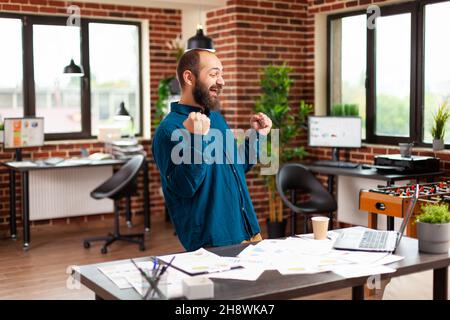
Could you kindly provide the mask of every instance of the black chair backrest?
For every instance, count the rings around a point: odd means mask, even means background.
[[[310,195],[310,202],[315,203],[318,209],[322,209],[328,211],[334,211],[337,207],[335,199],[333,197],[306,167],[297,163],[288,163],[281,167],[277,174],[276,180],[277,190],[284,203],[293,209],[291,205],[296,206],[287,199],[285,192],[288,190],[301,190],[302,193],[306,193]]]
[[[120,198],[123,191],[128,188],[134,183],[139,171],[143,164],[145,159],[143,155],[137,155],[132,158],[125,164],[111,177],[91,192],[91,197],[98,199],[108,198],[115,199]]]

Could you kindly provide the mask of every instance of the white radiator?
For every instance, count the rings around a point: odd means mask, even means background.
[[[113,201],[108,199],[96,200],[90,197],[90,192],[113,175],[112,166],[98,166],[96,167],[83,167],[63,169],[53,169],[29,171],[30,219],[32,221],[37,220],[69,217],[113,212]]]

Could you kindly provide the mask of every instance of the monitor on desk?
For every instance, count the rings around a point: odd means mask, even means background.
[[[9,149],[13,148],[18,149],[29,147],[44,146],[44,118],[40,117],[26,117],[22,118],[4,118],[4,148]]]
[[[356,117],[310,116],[308,119],[308,145],[314,147],[352,148],[357,148],[361,147],[361,117]]]

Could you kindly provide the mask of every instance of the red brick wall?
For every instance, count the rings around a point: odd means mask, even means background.
[[[392,3],[397,3],[403,0],[307,0],[308,4],[308,10],[310,14],[314,14],[320,12],[330,13],[334,11],[346,9],[350,10],[355,7],[362,6],[368,6],[372,4],[377,4],[382,5]],[[405,0],[403,1],[409,1]]]
[[[303,99],[309,103],[314,103],[314,44],[315,32],[314,21],[316,13],[333,13],[337,11],[357,9],[373,4],[385,5],[400,1],[380,0],[275,0],[271,1],[257,0],[229,0],[224,8],[211,11],[207,14],[207,25],[208,35],[214,39],[216,48],[224,66],[226,86],[223,96],[223,105],[224,113],[232,127],[247,128],[249,115],[260,92],[259,83],[262,68],[269,64],[281,64],[285,62],[293,68],[294,85],[291,90],[290,102],[293,108],[297,107],[299,100]],[[352,149],[341,152],[341,159],[347,159],[354,162],[372,163],[374,155],[389,153],[399,153],[398,148],[383,146],[366,146],[359,149]],[[248,175],[248,184],[255,208],[260,217],[267,215],[267,191],[262,180],[255,170]],[[307,148],[311,159],[331,159],[331,150],[327,148]],[[450,156],[446,151],[436,155],[443,160],[443,169],[450,169]],[[416,149],[414,154],[431,155],[431,149]],[[306,145],[305,135],[295,141],[301,145]]]
[[[399,1],[385,0],[308,0],[308,17],[311,19],[317,13],[333,14],[336,10],[340,11],[345,10],[349,11],[367,7],[372,4],[387,5],[400,2]],[[400,154],[398,146],[372,145],[366,145],[361,148],[353,149],[341,150],[339,159],[353,162],[362,163],[373,164],[374,156],[385,154]],[[413,155],[430,156],[434,156],[441,159],[441,169],[445,171],[450,170],[450,153],[448,150],[434,153],[431,148],[413,148]],[[324,160],[331,159],[331,148],[308,148],[311,160],[318,159]],[[305,36],[310,40],[314,47],[314,25],[313,23]],[[322,175],[321,180],[325,182],[326,178]],[[313,57],[314,60],[314,53],[312,53]]]
[[[36,0],[0,0],[0,12],[8,12],[50,15],[54,14],[68,16],[66,8],[72,4],[80,6],[81,12],[81,17],[89,17],[142,20],[147,20],[149,25],[148,33],[150,60],[150,87],[142,90],[150,90],[152,111],[157,97],[158,84],[161,79],[175,73],[176,61],[166,46],[166,41],[173,39],[181,32],[181,10],[126,6],[108,4],[86,3],[68,1]],[[27,149],[24,153],[24,159],[34,159],[43,158],[51,156],[79,156],[79,148],[87,148],[90,153],[101,151],[103,145],[94,141],[86,143],[63,143],[55,145],[47,145],[43,147]],[[9,195],[8,174],[4,167],[0,166],[0,229],[7,229],[9,220]],[[150,167],[150,185],[151,211],[152,215],[161,215],[164,211],[163,200],[159,193],[159,174],[153,163]],[[142,185],[138,197],[134,197],[132,205],[135,212],[142,212]],[[13,153],[0,148],[0,161],[13,160]],[[150,140],[143,143],[150,157]],[[61,221],[44,221],[39,223],[66,223],[65,219]],[[87,220],[87,216],[78,218],[72,218],[69,220]],[[16,192],[20,198],[20,184]],[[99,218],[90,216],[89,219],[97,219]],[[142,184],[142,176],[139,181]],[[19,204],[17,210],[21,209]]]
[[[225,116],[233,128],[248,128],[249,115],[260,92],[259,83],[262,68],[269,64],[281,64],[285,62],[293,68],[294,85],[291,89],[290,104],[295,109],[301,99],[314,104],[314,13],[332,13],[337,10],[368,5],[372,3],[390,3],[394,1],[346,0],[229,0],[224,8],[211,11],[207,14],[207,25],[208,35],[214,39],[218,55],[224,64],[226,85],[223,96],[223,108]],[[130,18],[145,19],[149,21],[150,57],[150,88],[143,88],[151,92],[153,110],[157,92],[157,85],[160,79],[174,73],[175,62],[164,45],[166,41],[175,37],[181,30],[181,12],[177,10],[98,4],[43,0],[0,0],[0,10],[5,11],[66,15],[66,6],[73,4],[80,5],[82,16]],[[267,213],[267,191],[257,171],[253,169],[247,179],[252,199],[259,217],[263,219]],[[347,158],[352,161],[371,163],[375,154],[398,153],[398,148],[367,146],[360,149],[351,149],[342,153],[341,158]],[[57,155],[77,155],[81,145],[75,144],[47,146],[30,151],[29,157],[35,158]],[[159,175],[154,165],[150,165],[151,216],[163,214],[163,200],[159,194]],[[0,169],[0,228],[6,228],[8,220],[8,177],[4,169]],[[310,149],[311,158],[331,159],[330,149]],[[450,154],[445,151],[437,155],[443,160],[443,169],[450,169]],[[101,144],[93,142],[83,146],[94,152],[100,150]],[[12,153],[0,150],[0,161],[12,159]],[[142,197],[136,197],[133,206],[137,211],[141,210]],[[416,154],[429,155],[430,149],[416,149]],[[299,144],[306,145],[305,137],[301,136],[295,141]],[[150,142],[146,140],[146,150],[150,153]]]
[[[294,81],[290,94],[290,103],[292,108],[298,107],[300,99],[305,99],[311,103],[313,99],[313,62],[309,60],[313,51],[312,41],[304,38],[313,21],[307,17],[307,0],[287,0],[267,1],[245,0],[231,0],[226,2],[226,7],[211,11],[207,13],[207,24],[208,36],[213,38],[218,56],[221,60],[224,67],[224,78],[226,83],[223,94],[222,109],[227,120],[232,128],[248,129],[250,115],[253,111],[255,101],[261,93],[259,83],[261,75],[261,69],[270,64],[279,65],[285,63],[294,69],[291,74]],[[267,190],[257,168],[253,169],[247,176],[247,181],[255,209],[261,220],[268,213]],[[304,139],[298,139],[298,143],[304,143]]]
[[[23,150],[23,155],[24,159],[29,159],[36,160],[51,157],[65,157],[80,156],[80,148],[86,148],[90,153],[99,152],[104,152],[104,144],[97,142],[86,142],[82,143],[66,143],[46,145],[42,147],[27,148]],[[0,229],[7,229],[9,221],[9,176],[5,167],[1,166],[0,169]],[[103,215],[94,215],[92,216],[74,217],[66,219],[45,220],[32,222],[32,225],[39,224],[50,224],[69,223],[79,221],[88,221],[108,217]],[[141,173],[138,179],[139,190],[135,197],[132,197],[132,208],[134,213],[142,213],[143,203],[143,177]],[[16,195],[17,199],[16,208],[18,225],[21,226],[22,220],[20,213],[21,211],[21,178],[16,174]],[[0,148],[0,161],[12,161],[14,158],[14,153],[9,150],[6,151]],[[147,139],[141,142],[148,152],[150,143]],[[121,206],[123,209],[126,203],[122,201]]]
[[[316,13],[332,14],[337,11],[347,10],[348,11],[367,7],[372,4],[387,5],[400,2],[396,0],[312,0],[308,0],[308,15],[309,19],[315,19],[313,18]],[[373,163],[374,155],[385,154],[392,153],[390,154],[400,153],[398,147],[392,146],[385,146],[369,145],[359,149],[352,149],[341,151],[340,158],[354,162],[369,163]],[[442,169],[446,170],[450,169],[450,164],[447,162],[450,160],[450,156],[447,151],[440,152],[434,155],[431,148],[415,148],[413,154],[417,155],[438,156],[442,161]],[[308,150],[312,159],[331,159],[331,150],[328,148],[310,148]],[[311,28],[309,28],[306,37],[311,40],[311,45],[314,46],[314,24],[311,24]],[[314,59],[314,52],[312,52],[313,61]],[[313,79],[314,77],[313,71],[311,75]]]

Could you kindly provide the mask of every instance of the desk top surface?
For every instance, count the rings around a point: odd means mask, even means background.
[[[20,171],[43,170],[47,169],[70,168],[79,167],[100,166],[122,164],[128,161],[127,160],[117,159],[93,160],[75,159],[67,159],[55,165],[46,164],[42,161],[32,161],[26,160],[18,162],[6,162],[0,163],[3,165],[14,171]]]
[[[367,277],[347,279],[330,272],[306,275],[282,275],[273,269],[263,273],[257,281],[246,281],[223,279],[211,279],[214,283],[214,299],[232,300],[245,299],[287,299],[366,284]],[[394,277],[432,269],[448,267],[450,263],[450,253],[444,254],[426,254],[418,252],[418,243],[416,239],[403,237],[396,254],[405,257],[403,260],[387,265],[398,270],[387,277]],[[121,260],[105,263],[80,266],[78,272],[81,283],[93,291],[103,299],[122,299],[127,300],[142,298],[134,289],[120,289],[103,274],[98,270],[97,266],[111,265],[125,262],[130,260]],[[235,256],[247,246],[245,245],[228,246],[208,249],[221,256]],[[135,260],[140,261],[150,260],[149,256]]]
[[[373,168],[365,169],[360,166],[355,168],[343,168],[326,166],[316,165],[312,163],[304,163],[304,166],[308,168],[312,172],[324,174],[329,175],[346,176],[350,176],[377,180],[390,181],[406,180],[410,179],[434,177],[444,175],[443,171],[432,172],[422,173],[384,173],[380,172]]]

